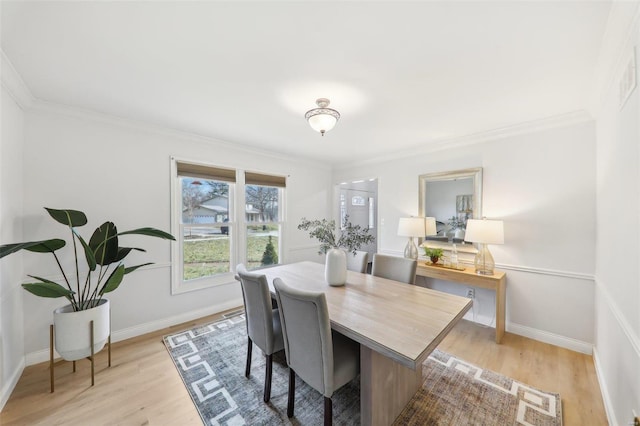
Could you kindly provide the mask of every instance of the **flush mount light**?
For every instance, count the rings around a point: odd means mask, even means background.
[[[316,99],[317,108],[311,109],[305,115],[305,117],[313,129],[320,132],[323,137],[326,131],[330,131],[335,125],[340,117],[340,114],[335,109],[327,108],[330,102],[329,99],[323,98]]]

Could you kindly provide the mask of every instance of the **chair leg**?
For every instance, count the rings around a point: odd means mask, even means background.
[[[287,411],[287,415],[289,418],[293,417],[294,411],[294,405],[295,383],[295,373],[293,369],[289,368],[290,373],[289,382],[288,400]]]
[[[324,426],[332,426],[332,399],[328,397],[324,397]]]
[[[265,370],[264,399],[263,397],[265,403],[268,403],[270,399],[271,388],[272,376],[272,355],[266,355]]]
[[[245,377],[249,378],[250,374],[251,365],[252,349],[252,341],[249,337],[248,339],[248,343],[247,356],[245,373]]]

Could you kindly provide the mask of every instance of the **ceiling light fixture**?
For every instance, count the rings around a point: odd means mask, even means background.
[[[320,98],[316,100],[317,107],[306,112],[305,117],[313,129],[320,132],[323,137],[326,131],[330,131],[335,125],[340,117],[340,114],[335,109],[327,108],[330,103],[329,99],[324,98]]]

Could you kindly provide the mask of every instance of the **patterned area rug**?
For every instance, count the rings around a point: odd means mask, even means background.
[[[284,353],[274,355],[273,377],[271,401],[267,404],[263,403],[264,357],[259,349],[254,347],[250,378],[244,378],[247,341],[244,315],[240,314],[213,323],[163,337],[164,343],[178,370],[204,423],[208,425],[320,425],[323,419],[323,396],[298,379],[296,383],[295,417],[289,420],[286,415],[288,375]],[[562,425],[560,395],[541,391],[490,371],[481,369],[436,349],[422,367],[425,383],[396,420],[395,425]],[[333,395],[334,425],[354,425],[360,423],[359,377]]]

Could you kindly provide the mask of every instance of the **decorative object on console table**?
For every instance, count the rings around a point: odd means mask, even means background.
[[[50,339],[53,345],[55,331],[55,348],[64,360],[73,361],[75,370],[75,360],[88,357],[92,364],[92,386],[94,382],[93,371],[94,353],[101,350],[110,338],[110,304],[104,297],[105,293],[111,292],[119,287],[125,275],[151,263],[147,263],[126,267],[122,261],[132,250],[146,252],[143,248],[119,247],[119,235],[140,235],[175,240],[172,235],[158,229],[147,227],[123,232],[119,232],[113,222],[106,222],[96,228],[88,242],[75,229],[88,223],[86,215],[79,210],[45,208],[49,215],[57,222],[68,227],[71,235],[74,273],[65,273],[58,252],[68,244],[64,239],[55,239],[0,245],[0,258],[22,250],[39,253],[51,253],[54,257],[62,275],[63,285],[46,278],[29,275],[35,282],[21,284],[24,289],[37,296],[51,298],[65,297],[70,303],[54,311],[54,323],[50,328]],[[51,380],[51,392],[54,392],[53,373],[53,346],[50,348]],[[86,263],[84,268],[79,268],[79,263],[83,257]],[[86,270],[86,275],[83,279],[79,273]]]
[[[418,237],[423,238],[423,237],[437,234],[436,221],[434,217],[410,217],[408,218],[400,218],[398,228],[398,235],[408,237],[408,241],[404,251],[404,257],[407,258],[416,260],[418,257],[418,250],[413,238]]]
[[[408,218],[400,218],[398,225],[398,236],[408,237],[408,241],[404,251],[404,258],[414,259],[414,260],[418,258],[418,252],[417,247],[414,242],[414,237],[423,237],[425,234],[425,219],[421,217],[410,217]]]
[[[424,236],[433,236],[438,234],[437,226],[436,223],[436,219],[433,217],[425,217],[425,232]]]
[[[465,241],[480,243],[481,247],[475,257],[474,262],[476,273],[482,275],[493,275],[495,264],[494,260],[487,246],[489,244],[504,244],[504,238],[503,221],[495,220],[488,220],[484,218],[481,220],[473,219],[469,219],[467,223]]]
[[[351,255],[355,256],[357,251],[362,246],[374,242],[375,237],[369,234],[369,229],[351,223],[346,215],[340,231],[340,237],[336,240],[336,224],[335,220],[308,220],[304,217],[298,227],[299,230],[309,231],[309,236],[318,240],[321,244],[318,254],[326,254],[325,271],[325,279],[328,284],[332,286],[340,286],[346,283],[347,268],[346,255]]]
[[[432,264],[436,265],[441,257],[443,256],[443,250],[439,248],[434,248],[424,247],[425,253],[426,256],[430,258]]]

